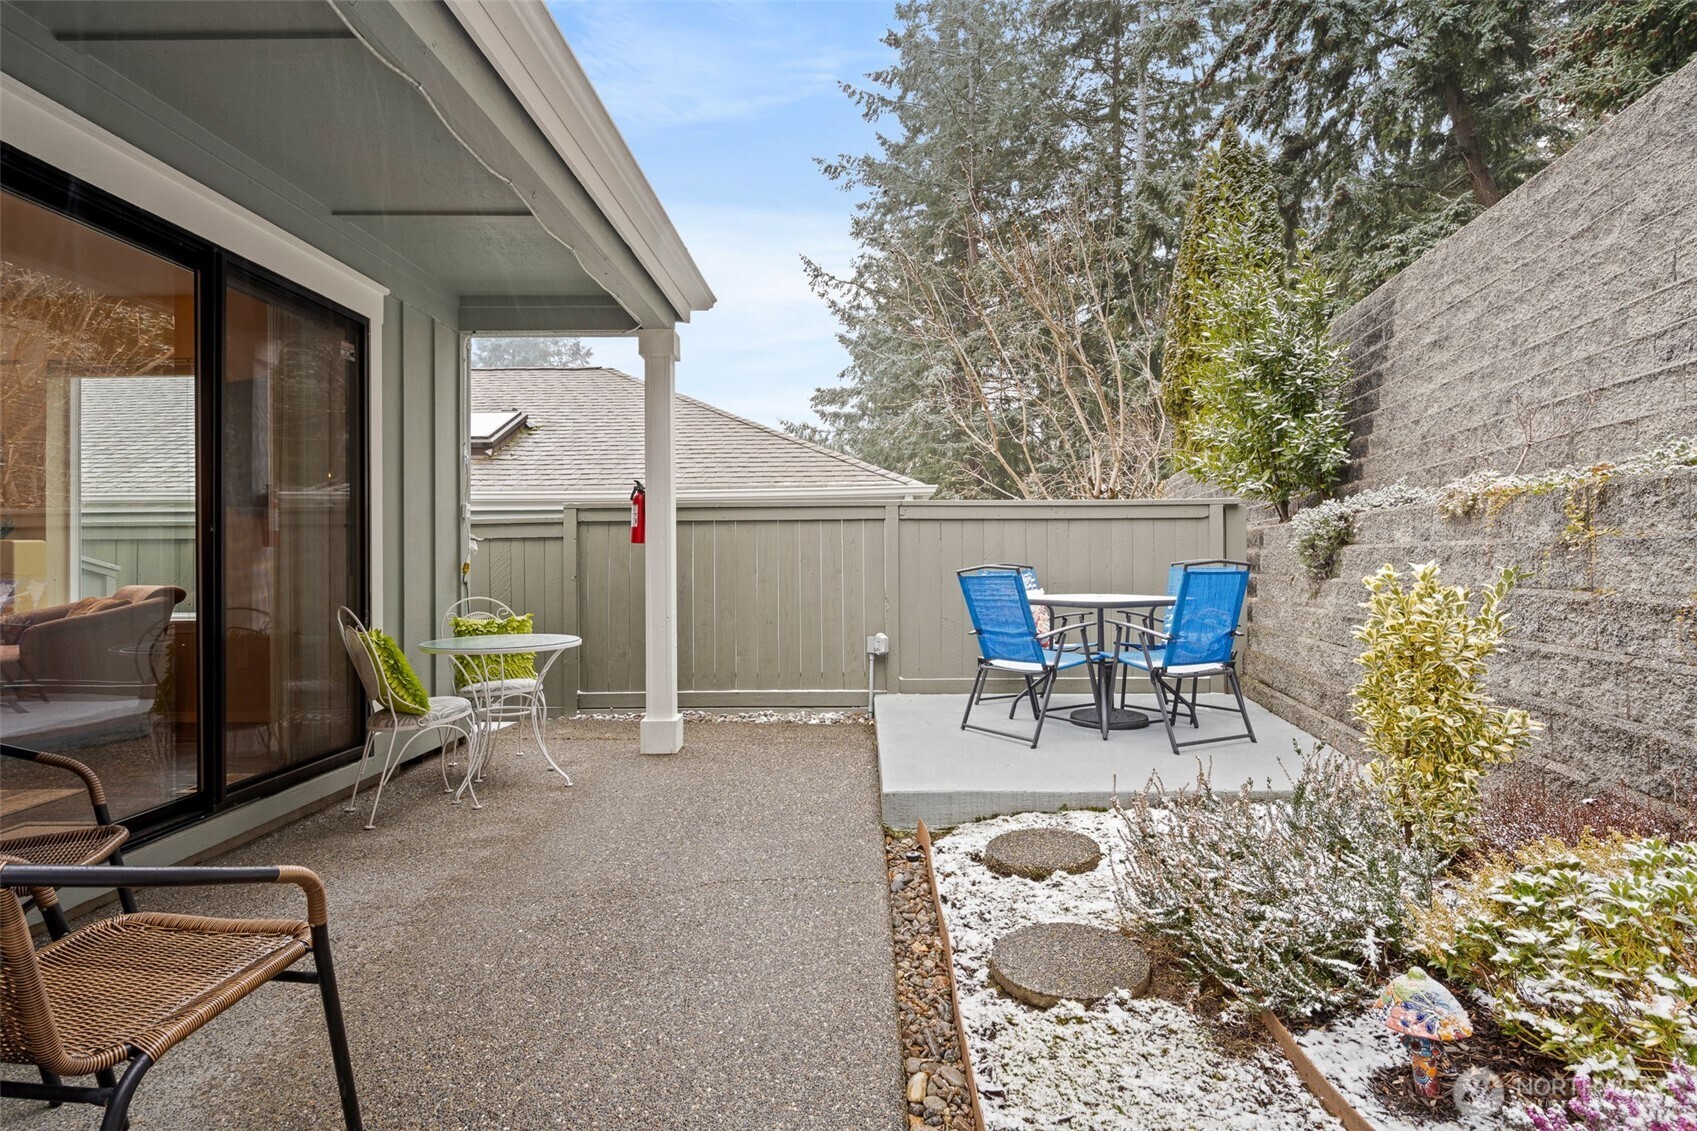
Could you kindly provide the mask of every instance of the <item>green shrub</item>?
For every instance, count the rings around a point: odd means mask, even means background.
[[[1643,1070],[1664,1071],[1677,1061],[1697,1059],[1697,844],[1617,837],[1604,841],[1585,838],[1575,847],[1551,840],[1523,849],[1514,863],[1499,860],[1437,897],[1414,917],[1414,943],[1447,972],[1477,988],[1505,1031],[1543,1052],[1560,1057],[1576,1072],[1634,1078]]]
[[[1245,143],[1235,127],[1229,123],[1221,130],[1219,144],[1205,154],[1187,207],[1166,309],[1161,362],[1161,401],[1174,430],[1174,446],[1182,451],[1189,446],[1191,421],[1196,410],[1195,383],[1198,366],[1204,364],[1203,327],[1199,315],[1199,302],[1210,281],[1242,269],[1270,270],[1285,260],[1284,229],[1273,171],[1262,149]],[[1231,262],[1219,260],[1217,234],[1229,227],[1243,232],[1242,256]]]
[[[1208,237],[1213,259],[1238,266],[1204,282],[1196,294],[1194,316],[1203,332],[1191,363],[1189,394],[1194,404],[1185,444],[1175,449],[1175,462],[1202,480],[1249,499],[1272,503],[1281,521],[1289,517],[1291,499],[1327,490],[1348,462],[1348,435],[1342,394],[1349,375],[1344,349],[1330,338],[1331,284],[1304,258],[1292,268],[1257,266],[1250,232],[1230,227]]]
[[[1487,659],[1498,650],[1507,630],[1502,602],[1520,575],[1510,566],[1482,594],[1479,610],[1473,611],[1464,587],[1444,585],[1436,562],[1415,565],[1408,586],[1389,564],[1367,579],[1369,617],[1353,633],[1367,648],[1357,659],[1364,673],[1352,692],[1354,714],[1364,727],[1372,778],[1383,790],[1387,805],[1411,838],[1450,855],[1468,844],[1480,803],[1479,782],[1489,766],[1509,762],[1540,727],[1522,710],[1501,707],[1483,690]]]
[[[1155,780],[1129,808],[1117,809],[1124,822],[1126,869],[1116,877],[1119,905],[1128,926],[1165,937],[1193,973],[1213,979],[1252,1009],[1269,1008],[1285,1016],[1307,1016],[1351,1004],[1377,990],[1387,970],[1386,948],[1402,939],[1406,907],[1426,900],[1438,858],[1423,847],[1410,848],[1353,759],[1319,747],[1305,759],[1287,800],[1258,801],[1249,782],[1236,795],[1216,796],[1206,772],[1200,773],[1194,788],[1168,791]]]

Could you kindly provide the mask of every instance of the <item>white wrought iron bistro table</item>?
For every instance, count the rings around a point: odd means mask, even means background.
[[[457,664],[462,660],[532,654],[536,656],[536,679],[539,686],[561,653],[581,645],[581,638],[573,634],[529,633],[455,637],[429,640],[418,645],[423,653],[453,656]],[[466,777],[455,794],[456,804],[475,781],[480,779],[488,752],[499,724],[498,714],[506,696],[501,689],[504,679],[481,680],[468,689],[476,718],[475,732],[480,736],[470,753]],[[569,775],[550,756],[539,719],[534,731],[539,750],[551,769],[560,774],[568,786],[573,784]],[[473,789],[473,808],[482,808]]]
[[[1073,609],[1094,609],[1096,614],[1095,665],[1098,670],[1095,682],[1096,704],[1071,711],[1069,718],[1075,725],[1099,729],[1106,740],[1110,730],[1138,729],[1149,725],[1150,717],[1140,710],[1112,707],[1112,676],[1114,664],[1105,633],[1106,614],[1109,609],[1142,609],[1151,615],[1155,609],[1173,606],[1174,598],[1168,595],[1122,593],[1042,593],[1031,594],[1031,604]]]

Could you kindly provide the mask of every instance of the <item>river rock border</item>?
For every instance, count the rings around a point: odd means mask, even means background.
[[[965,1033],[961,1026],[952,955],[932,868],[930,834],[922,823],[914,834],[887,831],[885,839],[899,1032],[903,1062],[903,1100],[907,1131],[936,1127],[945,1131],[985,1131]]]

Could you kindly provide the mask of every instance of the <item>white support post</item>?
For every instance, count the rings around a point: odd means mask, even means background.
[[[646,590],[646,710],[640,726],[640,751],[645,754],[674,754],[682,749],[683,729],[678,703],[675,426],[674,419],[675,366],[681,356],[675,328],[639,330],[638,347],[645,364],[645,455],[646,523],[645,562]]]

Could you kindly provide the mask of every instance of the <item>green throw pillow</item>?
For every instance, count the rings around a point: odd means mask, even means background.
[[[534,653],[522,653],[505,656],[477,657],[462,657],[455,665],[455,690],[464,689],[469,683],[499,680],[533,679],[537,676]],[[534,632],[534,618],[531,613],[502,618],[452,618],[453,636],[460,637],[518,634],[528,634]]]
[[[393,708],[398,713],[413,715],[427,715],[430,709],[428,693],[396,641],[381,630],[374,629],[363,634],[362,641],[382,671],[394,699]]]

